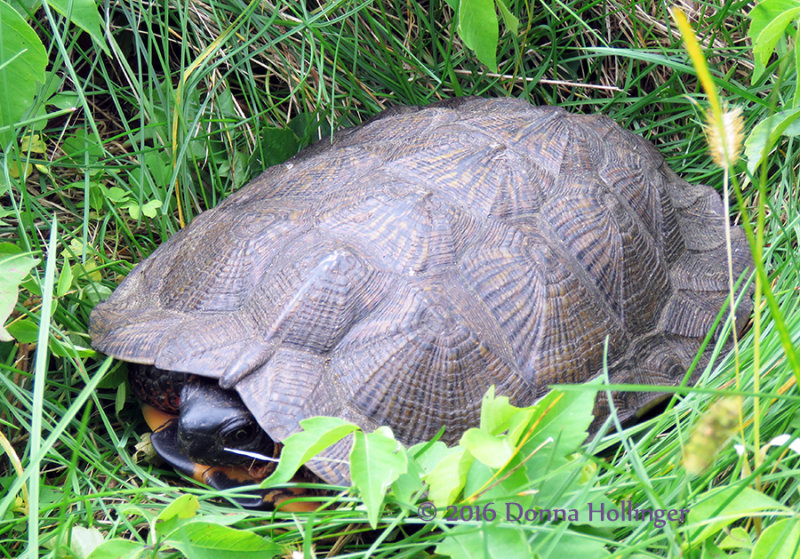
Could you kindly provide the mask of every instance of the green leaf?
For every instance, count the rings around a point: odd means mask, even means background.
[[[753,548],[751,557],[756,558],[785,559],[794,559],[800,555],[800,524],[795,517],[779,520],[764,530]]]
[[[687,523],[703,527],[699,534],[691,539],[695,545],[716,534],[725,527],[733,523],[747,518],[752,514],[766,511],[787,512],[787,508],[770,497],[749,487],[728,486],[721,489],[712,489],[696,497],[695,502],[688,515]]]
[[[0,128],[15,125],[30,109],[40,84],[44,83],[47,54],[41,41],[27,22],[6,2],[0,1]],[[14,130],[8,128],[0,132],[0,150],[15,139]]]
[[[78,129],[74,135],[66,137],[62,143],[61,147],[65,154],[65,158],[68,162],[81,168],[90,167],[90,175],[97,175],[105,172],[103,168],[96,164],[99,159],[103,156],[104,152],[101,144],[85,129]],[[79,182],[79,187],[82,188],[83,183]]]
[[[109,188],[105,188],[104,191],[106,196],[111,202],[116,203],[121,203],[127,201],[128,197],[128,192],[123,189],[119,187],[114,186]]]
[[[20,320],[16,320],[7,326],[7,332],[16,340],[20,343],[35,343],[38,338],[38,332],[39,328],[38,323],[31,319],[22,319]]]
[[[199,501],[194,495],[184,494],[176,499],[155,517],[153,529],[157,535],[159,539],[163,539],[196,516],[197,511],[199,508]]]
[[[423,471],[419,464],[413,460],[409,459],[407,465],[406,472],[402,474],[392,483],[391,492],[398,501],[406,503],[411,503],[414,495],[422,492],[424,485],[422,482]]]
[[[436,548],[437,553],[459,559],[498,557],[509,559],[540,557],[572,557],[601,558],[609,555],[601,539],[591,535],[585,535],[567,531],[553,533],[545,530],[533,532],[523,529],[525,521],[521,522],[520,527],[502,527],[495,524],[482,526],[480,530],[472,529],[446,537]],[[502,518],[505,513],[498,510],[497,517]]]
[[[130,201],[123,205],[123,209],[125,209],[133,220],[138,220],[140,215],[140,208],[137,202]]]
[[[526,443],[523,453],[528,452],[540,447],[549,437],[558,442],[560,462],[566,461],[566,456],[574,452],[586,439],[588,434],[588,428],[592,421],[596,394],[593,390],[577,389],[573,390],[563,390],[555,389],[547,394],[533,407],[530,425],[522,423],[512,428],[514,434],[519,433],[520,438],[525,435],[524,430],[533,429],[533,433]],[[510,432],[512,443],[515,439]]]
[[[757,45],[759,36],[763,31],[772,21],[783,13],[794,8],[800,7],[800,3],[796,0],[767,0],[758,2],[749,15],[751,22],[750,26],[748,30],[748,35],[753,45]],[[759,56],[754,56],[755,67],[751,77],[751,84],[757,83],[765,68],[764,64]],[[762,44],[759,48],[764,49],[767,48]],[[768,36],[764,36],[765,41]],[[798,49],[794,49],[796,53]]]
[[[509,429],[510,419],[516,414],[520,412],[520,408],[511,405],[508,397],[504,396],[495,397],[495,388],[493,384],[487,391],[482,400],[481,408],[480,429],[492,434],[498,434]]]
[[[499,25],[495,9],[494,0],[461,0],[458,15],[459,19],[458,32],[465,45],[474,50],[478,59],[494,72],[498,71],[496,55],[499,36]]]
[[[800,109],[792,109],[777,113],[763,120],[756,125],[746,140],[744,152],[747,162],[748,171],[753,174],[762,161],[762,157],[770,153],[781,136],[795,136],[800,134]]]
[[[355,431],[354,442],[350,457],[352,483],[359,491],[367,509],[368,520],[373,529],[377,527],[377,520],[380,514],[387,489],[399,476],[407,471],[407,458],[405,449],[394,437],[392,431],[387,427],[381,427],[366,435],[363,431]]]
[[[298,141],[298,137],[292,129],[288,128],[280,128],[266,127],[261,130],[259,146],[260,152],[260,164],[262,169],[285,161],[299,150],[300,146]]]
[[[513,456],[514,450],[510,444],[506,436],[501,436],[493,435],[481,429],[471,428],[466,431],[462,436],[460,444],[466,448],[477,460],[486,465],[498,469],[504,466]]]
[[[497,6],[500,12],[503,19],[504,24],[508,27],[510,32],[515,35],[518,33],[519,25],[519,21],[517,17],[512,14],[506,4],[506,0],[496,0]]]
[[[442,458],[424,478],[430,487],[429,496],[436,506],[440,508],[455,502],[464,487],[467,478],[467,474],[475,459],[463,446],[448,449],[449,453]]]
[[[436,546],[435,553],[458,559],[483,559],[487,557],[502,557],[510,559],[535,557],[529,543],[525,531],[511,527],[502,527],[495,525],[490,525],[478,530],[474,529],[446,537]]]
[[[112,294],[112,289],[98,281],[92,281],[85,286],[82,290],[82,299],[88,303],[92,307],[101,301],[106,299]]]
[[[65,259],[63,267],[58,281],[56,293],[57,293],[57,297],[64,297],[73,285],[74,276],[68,259]]]
[[[7,222],[3,221],[3,218],[11,216],[15,214],[15,212],[9,209],[7,209],[0,207],[0,226],[8,227],[9,225]]]
[[[735,527],[730,530],[728,535],[720,542],[719,547],[722,549],[751,549],[753,545],[751,534],[741,527]]]
[[[64,91],[66,92],[60,92],[47,99],[47,105],[55,106],[57,108],[63,110],[74,109],[80,104],[79,96],[74,92]]]
[[[303,430],[293,434],[283,441],[283,448],[278,466],[269,478],[262,483],[262,487],[288,482],[302,465],[322,451],[359,428],[355,425],[340,418],[320,417],[313,417],[301,421],[300,424]]]
[[[780,14],[767,24],[758,34],[753,43],[753,49],[754,57],[759,60],[762,64],[766,64],[774,51],[777,43],[784,34],[787,26],[800,16],[800,6],[797,6]]]
[[[165,547],[173,547],[179,550],[187,557],[194,559],[219,559],[223,557],[235,557],[239,559],[268,559],[285,554],[287,550],[270,540],[248,531],[240,530],[210,522],[200,521],[193,521],[180,526],[164,543]]]
[[[18,297],[19,286],[32,268],[38,264],[39,260],[25,254],[0,255],[0,341],[10,341],[14,339],[4,327],[6,321],[15,307]]]
[[[146,548],[144,544],[133,541],[116,538],[105,542],[100,545],[93,550],[88,557],[88,559],[133,559],[137,557],[141,557]]]
[[[424,486],[422,482],[424,474],[431,471],[451,450],[441,441],[418,443],[407,450],[408,464],[408,469],[406,473],[401,475],[392,486],[392,492],[399,501],[409,503],[415,493],[421,492]]]
[[[92,356],[96,355],[96,351],[90,347],[83,346],[84,341],[80,340],[79,336],[72,336],[68,339],[63,341],[56,338],[51,338],[49,344],[50,351],[54,355],[76,359],[83,357]],[[78,338],[78,341],[74,340],[73,337]]]
[[[170,183],[172,172],[172,164],[168,155],[164,152],[149,152],[144,155],[144,163],[147,169],[150,173],[156,185],[160,187],[167,187]]]
[[[800,7],[800,0],[762,0],[757,3],[748,15],[751,21],[748,31],[748,35],[753,42],[768,24],[783,13],[798,7]]]
[[[800,66],[800,48],[797,48],[798,41],[800,40],[800,26],[796,29],[794,39],[794,44],[795,48],[791,49],[794,51],[794,67],[796,71]],[[792,103],[792,107],[796,107],[800,106],[800,88],[796,87],[794,89],[794,94]],[[754,71],[755,74],[755,68]]]
[[[142,205],[142,213],[147,217],[152,219],[157,216],[157,210],[162,207],[162,202],[159,200],[152,200]]]
[[[521,463],[523,475],[509,477],[504,484],[506,490],[519,490],[523,479],[536,480],[530,488],[536,490],[537,501],[542,506],[559,506],[564,503],[565,495],[570,487],[577,488],[579,476],[574,476],[576,468],[581,468],[582,461],[571,458],[586,438],[593,416],[595,392],[576,386],[574,390],[553,390],[542,398],[536,405],[529,409],[530,419],[513,426],[509,432],[509,440],[522,445],[512,464]],[[576,504],[572,508],[582,508]]]
[[[70,531],[70,549],[77,559],[86,559],[97,547],[103,543],[103,534],[96,528],[87,528],[80,526],[73,526]]]
[[[102,21],[95,0],[49,0],[49,5],[66,17],[75,25],[90,35],[96,47],[101,48],[106,54],[110,54],[109,50],[102,33]]]
[[[196,514],[199,507],[199,502],[196,496],[189,494],[183,494],[167,506],[164,510],[160,512],[156,518],[156,522],[161,521],[167,521],[174,518],[185,519],[193,518]]]

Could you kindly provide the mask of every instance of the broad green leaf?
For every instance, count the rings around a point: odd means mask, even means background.
[[[488,557],[514,559],[535,557],[529,543],[527,532],[513,527],[501,527],[497,525],[483,526],[480,530],[470,529],[446,537],[436,546],[435,553],[458,559],[483,559]],[[565,556],[559,553],[559,557]]]
[[[559,506],[563,505],[565,492],[572,486],[577,486],[579,480],[573,475],[575,467],[580,467],[570,457],[577,450],[587,437],[588,427],[592,421],[595,398],[595,391],[578,389],[562,391],[555,389],[543,397],[534,407],[530,422],[513,428],[509,438],[519,436],[519,441],[525,441],[518,453],[518,459],[524,463],[524,470],[529,479],[538,481],[533,487],[537,492],[537,500],[550,505]]]
[[[407,453],[409,457],[418,463],[424,472],[430,472],[443,458],[454,451],[441,441],[437,441],[433,443],[426,442],[420,443],[409,448]]]
[[[81,168],[88,167],[90,175],[97,175],[105,172],[104,168],[97,164],[98,160],[104,155],[102,144],[98,144],[97,140],[86,129],[78,129],[74,134],[65,138],[61,145],[61,147],[65,154],[65,158],[68,162]],[[78,188],[83,188],[83,181],[77,183]]]
[[[25,135],[20,140],[20,152],[29,152],[39,154],[44,154],[46,151],[46,147],[40,135],[36,134],[37,135]]]
[[[159,200],[152,200],[142,205],[142,213],[147,217],[152,219],[157,216],[157,210],[162,207],[162,202]]]
[[[172,164],[168,155],[164,152],[148,152],[144,157],[144,163],[147,169],[150,173],[156,185],[161,187],[165,187],[169,186],[172,174]],[[135,170],[132,174],[138,174]]]
[[[750,17],[751,23],[748,29],[748,35],[753,45],[757,44],[759,35],[767,25],[782,13],[786,11],[800,6],[800,2],[796,0],[766,0],[758,2],[748,15]],[[762,63],[760,57],[754,55],[753,59],[754,65],[754,69],[751,75],[751,84],[757,84],[765,69],[765,64]]]
[[[460,444],[464,447],[478,460],[482,463],[493,468],[501,468],[510,460],[513,454],[514,450],[509,443],[507,436],[492,435],[481,429],[471,428],[466,431],[461,437]]]
[[[800,66],[800,48],[797,48],[798,42],[800,39],[800,26],[798,26],[794,36],[794,48],[792,49],[794,52],[794,63],[795,72]],[[800,106],[800,88],[796,87],[795,86],[792,107],[796,107]],[[754,68],[754,74],[757,69],[758,68]]]
[[[106,54],[110,54],[109,50],[102,32],[102,21],[95,0],[49,0],[48,4],[60,13],[66,17],[75,25],[90,35],[96,47],[101,48]]]
[[[15,307],[18,297],[19,286],[22,281],[29,273],[32,268],[38,264],[39,260],[24,254],[9,255],[0,255],[0,341],[10,341],[14,339],[4,327],[6,321]]]
[[[521,424],[512,428],[514,432],[509,438],[513,441],[525,436],[527,430],[533,429],[531,437],[526,443],[525,449],[528,453],[543,443],[548,438],[558,441],[561,457],[565,457],[575,451],[585,440],[588,434],[588,428],[592,421],[596,393],[592,390],[585,390],[579,389],[562,391],[554,389],[537,402],[533,408],[532,418],[529,425]]]
[[[495,73],[498,69],[496,59],[496,55],[499,36],[499,25],[495,9],[494,0],[461,0],[458,15],[459,22],[458,31],[465,45],[474,50],[478,59]]]
[[[766,64],[774,51],[777,43],[784,34],[787,26],[800,16],[800,6],[797,6],[780,14],[767,24],[758,34],[753,44],[753,49],[754,57],[759,60],[762,64]]]
[[[73,526],[70,531],[70,549],[77,559],[86,559],[97,547],[103,543],[103,534],[96,528],[87,528],[80,526]]]
[[[93,349],[84,345],[85,339],[76,343],[73,339],[63,340],[63,341],[57,338],[50,338],[49,347],[52,354],[61,357],[65,357],[73,359],[83,358],[97,355],[97,352]]]
[[[378,519],[386,492],[389,487],[399,476],[407,471],[407,462],[406,451],[394,437],[389,427],[381,427],[366,435],[363,431],[356,431],[354,435],[354,442],[350,457],[350,467],[352,483],[359,491],[367,509],[368,519],[372,528],[376,528]]]
[[[263,168],[277,164],[282,163],[295,154],[300,148],[298,137],[292,129],[288,128],[280,128],[266,127],[261,130],[259,146],[259,156],[261,167]]]
[[[41,41],[28,23],[6,2],[0,1],[0,127],[11,127],[17,123],[31,107],[35,95],[39,87],[44,81],[47,62],[47,53]],[[13,128],[0,129],[0,150],[15,139]]]
[[[62,297],[66,295],[71,288],[74,280],[73,272],[68,260],[66,258],[57,284],[56,294],[57,292],[57,297]]]
[[[506,0],[496,0],[498,8],[501,14],[504,23],[511,33],[515,35],[518,33],[519,25],[519,21],[517,17],[513,14],[510,11],[506,4]]]
[[[712,489],[696,497],[695,502],[688,515],[687,524],[702,528],[697,536],[692,538],[692,543],[697,544],[716,534],[725,527],[733,523],[749,518],[752,514],[767,511],[784,512],[788,510],[785,506],[764,494],[749,487],[728,486],[721,489]]]
[[[313,417],[301,421],[300,425],[303,430],[292,435],[283,441],[283,448],[278,466],[272,474],[261,485],[265,487],[276,484],[285,483],[289,481],[303,464],[322,451],[358,429],[356,425],[339,418],[321,417]]]
[[[462,446],[451,449],[449,454],[442,458],[430,472],[423,477],[430,487],[429,496],[436,506],[440,508],[455,502],[465,485],[467,474],[475,458]]]
[[[109,287],[95,280],[86,285],[82,290],[82,299],[87,302],[92,307],[101,301],[106,299],[111,295],[112,291]]]
[[[20,343],[37,343],[39,327],[37,322],[32,319],[20,319],[22,320],[17,320],[7,325],[7,332],[16,340]]]
[[[800,109],[793,109],[777,113],[761,121],[755,126],[745,142],[744,154],[747,159],[747,167],[750,174],[754,173],[762,161],[762,157],[769,154],[781,136],[795,136],[800,134]]]
[[[47,105],[51,105],[63,110],[72,109],[76,108],[80,104],[79,96],[74,92],[64,91],[66,92],[60,92],[54,95],[47,100]]]
[[[496,525],[482,526],[480,530],[471,529],[448,536],[435,548],[437,553],[459,559],[484,558],[488,557],[508,559],[524,559],[536,557],[601,558],[609,555],[601,538],[569,531],[554,533],[550,530],[532,531],[521,528],[529,528],[526,521],[520,521],[518,527],[503,527]],[[498,509],[496,517],[500,520],[505,520],[505,512]]]
[[[158,539],[162,539],[195,517],[199,508],[199,501],[194,495],[184,494],[176,499],[155,517],[154,522],[154,530],[158,536]]]
[[[313,143],[316,139],[320,138],[324,141],[329,141],[330,135],[330,127],[326,120],[320,121],[319,117],[316,113],[302,112],[291,119],[288,123],[288,127],[296,136],[298,143],[298,149]]]
[[[609,556],[609,552],[602,540],[592,535],[568,531],[552,536],[545,531],[539,531],[530,546],[543,557],[555,556],[571,558],[601,558]],[[631,558],[642,559],[650,555],[627,555]]]
[[[783,13],[796,8],[800,7],[800,0],[763,0],[757,3],[747,16],[752,20],[747,34],[754,43],[759,35],[768,24]]]
[[[751,549],[753,545],[752,538],[748,531],[741,527],[735,527],[730,530],[729,534],[725,537],[719,545],[720,549]]]
[[[409,457],[406,472],[402,474],[392,483],[391,492],[398,501],[405,503],[411,503],[415,495],[420,493],[424,490],[424,485],[422,481],[423,470],[419,464]]]
[[[765,529],[760,536],[753,547],[751,556],[755,559],[765,558],[776,559],[796,559],[800,554],[800,522],[795,518],[788,518],[779,520]]]
[[[0,207],[0,226],[8,227],[10,223],[4,222],[3,218],[11,216],[15,214],[14,210],[7,209]]]
[[[411,447],[407,450],[408,464],[408,469],[406,473],[399,476],[392,486],[392,492],[399,501],[410,503],[414,494],[422,491],[424,487],[423,482],[423,476],[434,468],[436,464],[452,451],[442,441],[436,441],[432,443],[428,442],[420,443]]]
[[[124,204],[123,209],[125,209],[133,220],[138,220],[140,216],[140,208],[138,203],[131,201]]]
[[[489,388],[483,398],[481,408],[480,429],[491,434],[498,434],[509,429],[509,420],[516,414],[520,412],[520,408],[511,405],[508,397],[504,396],[495,397],[495,388],[493,384]]]
[[[21,17],[27,18],[29,13],[31,14],[35,12],[41,5],[41,0],[12,0],[8,3],[18,11]]]
[[[120,203],[125,202],[128,198],[128,192],[123,189],[119,187],[114,186],[105,189],[106,196],[111,202],[116,203]]]
[[[187,557],[194,559],[219,559],[223,557],[235,557],[239,559],[268,559],[288,553],[286,549],[270,540],[248,531],[240,530],[210,522],[202,521],[192,521],[181,526],[165,540],[164,546],[177,548]]]
[[[93,550],[88,557],[88,559],[132,559],[143,556],[147,549],[144,544],[134,541],[117,538],[104,542]]]
[[[175,518],[186,519],[193,518],[196,514],[199,507],[199,502],[196,496],[189,494],[184,494],[177,498],[158,514],[155,521],[166,521]]]

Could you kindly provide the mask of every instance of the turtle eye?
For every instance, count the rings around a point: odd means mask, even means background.
[[[238,443],[242,443],[247,442],[253,438],[254,434],[253,429],[241,428],[236,430],[233,434],[233,440]]]
[[[225,446],[229,446],[235,448],[240,448],[255,440],[259,436],[261,431],[259,426],[254,424],[249,424],[241,425],[232,425],[221,433]]]

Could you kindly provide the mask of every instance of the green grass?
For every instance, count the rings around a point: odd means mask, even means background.
[[[56,115],[16,128],[16,140],[4,155],[0,189],[0,242],[11,243],[41,260],[24,283],[9,328],[18,341],[0,343],[0,428],[19,458],[22,477],[6,454],[0,462],[0,557],[84,557],[68,543],[117,538],[152,544],[166,529],[155,530],[155,517],[180,495],[190,493],[201,499],[197,518],[250,531],[307,556],[323,557],[332,550],[349,557],[427,557],[440,541],[470,541],[485,528],[487,549],[510,544],[479,523],[424,522],[415,517],[415,502],[390,496],[377,529],[371,530],[357,496],[341,497],[341,504],[309,516],[274,513],[231,514],[234,508],[210,499],[215,494],[140,459],[135,448],[145,430],[136,405],[125,395],[123,366],[91,352],[87,333],[88,313],[135,265],[198,213],[217,204],[267,165],[287,156],[285,139],[274,128],[292,128],[300,146],[397,104],[421,104],[456,95],[517,96],[582,112],[602,112],[658,145],[674,170],[690,181],[722,187],[722,173],[709,158],[701,123],[704,100],[678,34],[661,4],[565,1],[548,3],[508,2],[522,24],[516,37],[501,29],[497,74],[490,75],[458,38],[452,11],[444,2],[341,1],[303,7],[301,2],[250,4],[226,0],[217,3],[101,4],[101,16],[112,40],[108,56],[56,12],[40,10],[29,21],[49,51],[47,91],[64,94],[56,105],[42,94],[37,103]],[[688,395],[666,413],[624,433],[590,440],[568,468],[586,487],[615,501],[626,500],[708,513],[685,524],[655,528],[648,523],[566,531],[563,523],[526,522],[514,527],[543,557],[602,547],[616,556],[712,557],[717,549],[765,558],[770,541],[797,541],[781,519],[797,522],[800,463],[795,450],[763,446],[779,434],[799,435],[800,419],[796,382],[770,310],[763,306],[759,326],[740,340],[740,383],[737,387],[732,355],[721,349],[696,387],[680,390]],[[735,202],[730,215],[758,226],[761,201],[763,263],[784,324],[796,348],[800,345],[800,201],[796,142],[789,137],[768,158],[764,173],[748,178],[741,162],[736,169],[745,204]],[[758,81],[751,83],[753,58],[747,42],[747,2],[699,4],[692,16],[723,97],[744,110],[746,132],[774,111],[790,107],[797,84],[797,67],[774,58]],[[714,463],[700,476],[689,475],[679,463],[693,427],[720,392],[743,395],[742,424],[728,443],[710,449]],[[169,543],[157,554],[148,550],[142,557],[182,556]],[[703,535],[704,527],[728,514],[732,523]],[[787,508],[758,504],[762,494]],[[41,139],[43,150],[30,149],[32,134]],[[548,483],[545,470],[530,486]],[[28,176],[17,176],[30,163]]]

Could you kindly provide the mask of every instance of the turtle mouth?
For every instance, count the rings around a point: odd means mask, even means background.
[[[201,464],[191,459],[182,449],[179,440],[179,416],[159,410],[147,404],[142,404],[142,409],[145,420],[152,431],[151,442],[157,454],[175,469],[215,489],[226,490],[260,484],[274,469],[278,460],[255,452],[232,449],[226,449],[234,455],[239,455],[231,462],[242,462],[245,457],[250,459],[244,464],[212,466]],[[308,491],[298,488],[275,488],[265,489],[253,487],[246,496],[237,496],[231,500],[246,509],[298,511],[310,511],[318,508],[318,503],[311,501],[299,501],[294,499],[308,495]],[[280,449],[280,445],[276,444],[276,454]]]

